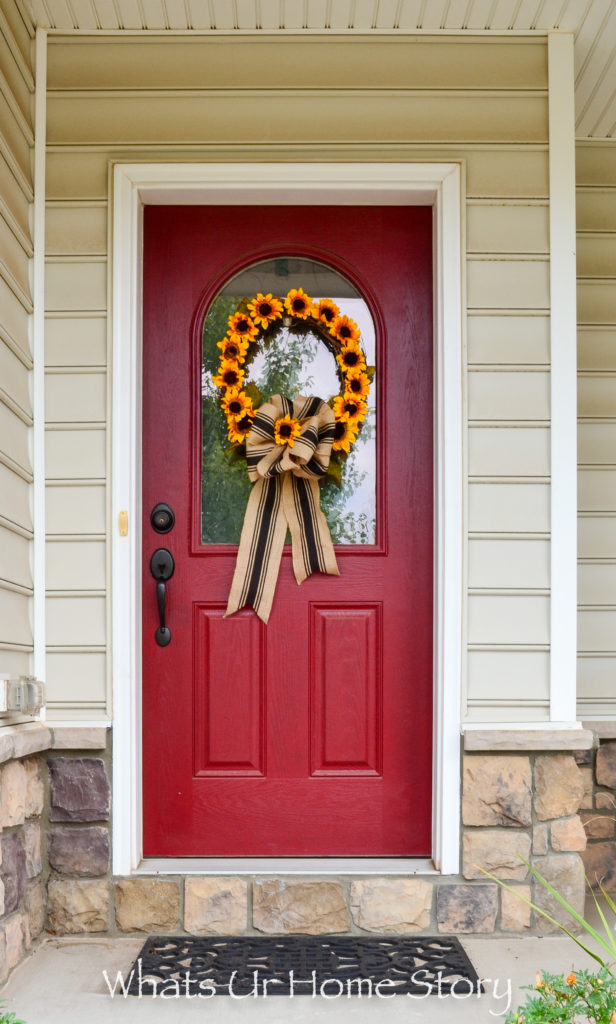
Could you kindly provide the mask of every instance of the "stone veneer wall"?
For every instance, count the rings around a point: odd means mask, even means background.
[[[584,903],[583,857],[590,878],[604,877],[610,889],[616,889],[616,846],[613,811],[616,789],[616,741],[605,742],[597,750],[516,752],[468,751],[463,756],[463,844],[460,876],[386,876],[218,876],[202,875],[114,878],[111,874],[110,733],[103,729],[49,728],[39,725],[0,731],[0,847],[2,855],[0,896],[4,895],[4,912],[0,920],[0,980],[46,935],[155,933],[238,934],[348,933],[363,934],[539,934],[551,927],[519,899],[482,875],[482,866],[558,917],[560,913],[517,856],[530,860],[580,911]]]

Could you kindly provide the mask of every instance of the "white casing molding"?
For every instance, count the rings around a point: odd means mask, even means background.
[[[265,204],[394,205],[433,205],[435,214],[435,549],[433,861],[438,870],[449,875],[459,871],[460,769],[460,727],[462,655],[464,497],[463,420],[463,280],[461,167],[460,163],[201,164],[116,164],[113,169],[112,274],[112,464],[111,468],[112,650],[113,705],[114,711],[113,872],[125,875],[137,869],[141,861],[141,534],[141,344],[142,210],[144,204],[253,205]],[[117,520],[121,509],[128,512],[129,534],[120,537]],[[351,859],[344,861],[347,873],[360,863]]]

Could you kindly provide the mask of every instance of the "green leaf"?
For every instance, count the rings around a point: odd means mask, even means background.
[[[261,392],[258,387],[254,382],[250,382],[243,388],[244,392],[252,401],[254,407],[258,409],[262,403],[263,405],[263,400]]]
[[[376,366],[367,366],[366,368],[366,372],[370,382],[372,382],[374,378],[376,370]]]
[[[339,461],[331,458],[325,476],[335,482],[339,486],[341,485],[342,475],[342,469]]]

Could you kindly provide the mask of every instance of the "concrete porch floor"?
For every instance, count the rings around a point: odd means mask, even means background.
[[[235,999],[225,995],[207,999],[110,997],[102,972],[105,968],[111,980],[119,969],[124,974],[138,954],[146,936],[125,938],[49,938],[14,972],[0,994],[5,1010],[12,1010],[28,1024],[101,1024],[105,1022],[176,1022],[208,1020],[219,1022],[246,1020],[266,1024],[330,1021],[369,1024],[386,1018],[390,1021],[458,1022],[462,1024],[503,1019],[508,1009],[514,1009],[525,998],[519,987],[533,983],[537,969],[568,973],[571,967],[593,966],[593,962],[566,937],[520,938],[462,938],[462,942],[481,979],[488,979],[486,995],[463,998],[429,996],[420,1000],[398,995],[393,998],[344,997],[329,999],[308,996]],[[511,985],[511,1003],[507,1006],[509,980]]]

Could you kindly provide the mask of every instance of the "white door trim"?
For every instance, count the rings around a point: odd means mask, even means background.
[[[112,554],[111,609],[114,728],[113,757],[113,873],[126,875],[137,869],[142,857],[141,748],[141,435],[141,324],[142,216],[143,204],[234,204],[433,205],[435,212],[435,533],[433,863],[443,873],[456,874],[459,869],[460,734],[463,612],[463,541],[465,522],[463,475],[463,339],[462,168],[459,163],[201,164],[117,164],[113,167],[112,274],[112,395],[111,538]],[[121,537],[117,522],[121,511],[128,512],[128,533]]]

